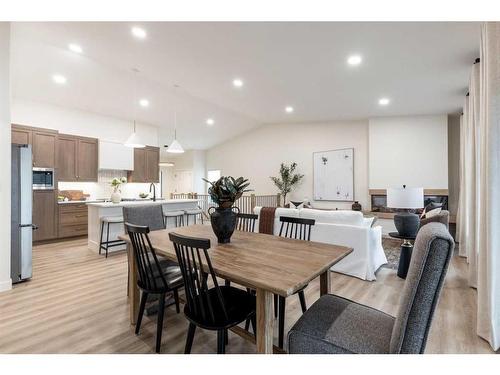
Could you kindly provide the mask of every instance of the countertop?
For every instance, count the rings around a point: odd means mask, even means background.
[[[77,200],[59,201],[58,200],[58,204],[74,204],[101,203],[111,203],[109,199],[104,199],[103,198],[99,199]],[[131,198],[135,200],[127,200],[124,202],[138,202],[143,203],[149,201],[151,201],[151,198]],[[157,201],[163,201],[166,199],[162,198],[157,198]]]
[[[151,200],[127,201],[123,201],[119,203],[105,202],[86,202],[88,206],[95,207],[103,208],[122,207],[128,206],[143,205],[147,204],[156,205],[172,204],[183,203],[188,203],[197,202],[197,199],[164,199],[162,200],[153,201]]]

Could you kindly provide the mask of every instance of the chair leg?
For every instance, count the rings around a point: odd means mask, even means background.
[[[228,331],[226,328],[224,331],[224,343],[226,347],[228,344],[229,339],[228,338]]]
[[[202,226],[204,223],[203,214],[204,213],[200,214]]]
[[[231,280],[225,280],[225,285],[226,287],[230,287],[231,282],[229,281]]]
[[[173,293],[176,306],[176,313],[180,313],[180,308],[179,297],[178,290],[177,288],[173,290]]]
[[[189,325],[185,348],[185,354],[190,354],[191,352],[192,345],[196,329],[196,325],[194,323],[190,323]]]
[[[141,324],[144,313],[145,307],[147,301],[148,295],[148,293],[143,291],[142,294],[140,304],[140,308],[138,314],[136,323],[135,334],[139,334]]]
[[[217,331],[217,354],[225,354],[225,342],[224,344],[225,338],[225,330],[223,329],[221,329]]]
[[[106,252],[105,256],[107,259],[108,255],[109,239],[109,234],[110,224],[108,221],[107,226],[107,233],[106,246],[106,250],[105,248]]]
[[[300,302],[303,314],[304,313],[305,313],[307,309],[306,301],[305,299],[305,295],[303,290],[302,290],[298,292]]]
[[[247,318],[245,322],[245,330],[248,331],[249,331],[250,325],[250,323],[251,319],[249,318]]]
[[[164,293],[159,295],[159,305],[158,314],[157,325],[156,346],[156,353],[160,353],[161,344],[161,340],[163,327],[163,321],[165,306],[165,295]]]
[[[285,319],[286,301],[285,297],[279,296],[279,309],[278,307],[279,312],[279,316],[278,321],[279,319],[279,337],[278,344],[280,348],[283,348],[284,336],[284,327]]]
[[[104,224],[104,220],[101,224],[100,238],[99,249],[99,255],[101,255],[101,252],[103,244],[103,240]]]
[[[278,295],[274,294],[274,313],[276,319],[278,316]]]

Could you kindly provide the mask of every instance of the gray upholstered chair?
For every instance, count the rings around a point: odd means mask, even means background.
[[[138,205],[123,207],[123,214],[124,222],[126,223],[143,226],[148,226],[151,231],[165,229],[165,224],[164,222],[162,204],[153,205],[155,204],[148,204],[146,205]]]
[[[431,222],[438,222],[444,224],[448,229],[449,227],[449,211],[445,210],[441,210],[440,213],[434,216],[426,218],[426,217],[422,218],[420,221],[420,228],[421,228],[425,225]]]
[[[422,227],[417,236],[408,273],[401,298],[397,316],[393,317],[380,311],[334,295],[324,295],[302,316],[289,332],[288,339],[288,353],[333,353],[337,354],[358,353],[424,353],[428,334],[451,256],[454,248],[454,241],[444,224],[433,222]]]

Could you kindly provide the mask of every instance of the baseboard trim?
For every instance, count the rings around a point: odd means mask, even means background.
[[[0,292],[2,292],[7,291],[12,289],[12,281],[9,277],[9,279],[4,281],[0,281]]]

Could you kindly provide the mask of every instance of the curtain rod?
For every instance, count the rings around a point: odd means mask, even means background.
[[[476,64],[480,62],[480,58],[476,58],[474,62],[474,64]]]

